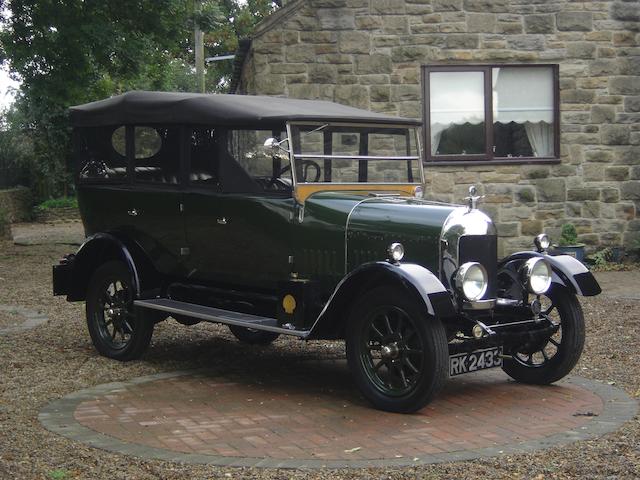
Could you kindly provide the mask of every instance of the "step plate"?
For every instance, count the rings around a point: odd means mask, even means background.
[[[280,327],[276,319],[231,311],[195,304],[168,299],[162,299],[134,300],[134,306],[140,308],[145,308],[163,311],[172,314],[181,315],[206,321],[233,325],[294,336],[304,338],[309,335],[310,331],[304,331],[292,330]]]

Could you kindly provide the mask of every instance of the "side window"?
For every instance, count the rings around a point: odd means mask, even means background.
[[[78,168],[80,181],[89,182],[93,181],[124,182],[127,174],[127,162],[124,146],[125,142],[124,127],[89,127],[85,128],[78,128],[75,132],[75,155]]]
[[[197,128],[192,130],[190,146],[191,152],[191,165],[188,178],[191,184],[204,185],[214,185],[218,183],[219,177],[218,159],[216,149],[216,138],[214,128]]]
[[[135,158],[134,162],[135,182],[167,184],[178,184],[180,177],[180,127],[163,127],[135,126],[134,131]]]
[[[227,152],[263,190],[268,191],[290,190],[292,183],[288,157],[284,153],[283,155],[267,153],[264,148],[264,141],[271,137],[275,137],[279,140],[286,138],[285,132],[275,134],[270,130],[230,130],[227,135]]]

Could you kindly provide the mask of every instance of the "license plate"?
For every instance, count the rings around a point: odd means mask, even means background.
[[[454,376],[462,374],[490,368],[498,367],[502,365],[502,347],[494,347],[483,349],[468,353],[463,353],[450,356],[449,363],[449,370],[450,376]]]

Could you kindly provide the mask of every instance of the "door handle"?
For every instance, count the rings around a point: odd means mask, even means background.
[[[138,216],[139,213],[137,209],[133,208],[135,209],[131,209],[127,212],[129,216]]]
[[[227,219],[224,217],[222,217],[217,219],[217,223],[220,225],[226,225],[227,223]]]

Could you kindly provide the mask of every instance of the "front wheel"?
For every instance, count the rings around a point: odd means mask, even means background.
[[[86,300],[86,317],[88,328],[93,344],[100,354],[117,360],[126,361],[138,358],[142,355],[150,343],[154,326],[153,320],[141,315],[135,315],[133,308],[134,292],[129,269],[121,261],[111,261],[104,264],[97,269],[90,280]]]
[[[554,287],[546,295],[541,297],[542,310],[541,315],[545,317],[557,327],[555,332],[546,339],[521,346],[512,352],[512,359],[505,359],[502,368],[510,377],[519,382],[531,384],[549,384],[557,381],[564,377],[574,368],[580,357],[583,349],[585,338],[585,328],[583,312],[575,295],[561,287]]]
[[[353,308],[348,321],[346,336],[347,360],[355,382],[360,391],[376,408],[390,412],[407,413],[415,412],[429,403],[442,388],[448,376],[448,345],[444,327],[438,318],[428,317],[423,307],[404,291],[396,288],[376,288],[363,296]]]

